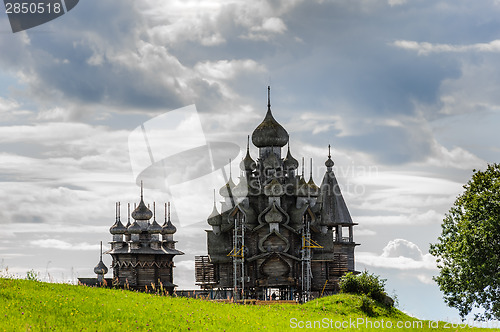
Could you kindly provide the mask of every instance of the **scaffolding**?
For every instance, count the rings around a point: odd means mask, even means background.
[[[234,220],[233,241],[233,248],[228,256],[232,257],[233,265],[233,297],[234,301],[241,300],[245,299],[245,266],[244,268],[245,260],[245,245],[244,238],[245,240],[245,235],[244,218],[239,210],[236,215]]]
[[[311,285],[313,276],[311,267],[312,253],[312,249],[317,248],[324,248],[312,239],[311,240],[310,223],[310,219],[307,215],[304,218],[304,227],[302,231],[302,244],[301,251],[302,273],[302,291],[301,296],[303,302],[308,302],[311,298]]]

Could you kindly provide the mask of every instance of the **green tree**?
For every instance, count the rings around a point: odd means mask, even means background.
[[[453,206],[444,218],[442,226],[442,233],[437,243],[430,246],[430,253],[436,257],[440,274],[434,278],[444,295],[445,302],[451,307],[458,309],[462,318],[469,314],[474,308],[483,309],[484,313],[475,315],[479,319],[500,319],[500,164],[490,164],[485,171],[479,171],[473,170],[474,174],[471,179],[464,187],[465,191],[457,198]]]
[[[366,295],[371,298],[377,301],[384,302],[388,296],[386,295],[385,290],[385,285],[386,279],[383,279],[378,276],[374,274],[371,274],[365,271],[357,275],[351,272],[347,273],[345,276],[341,277],[339,285],[342,293],[350,293],[355,294]]]

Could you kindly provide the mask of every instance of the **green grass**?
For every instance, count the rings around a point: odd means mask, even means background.
[[[397,321],[414,322],[418,320],[409,316],[394,308],[388,308],[356,295],[341,294],[315,300],[303,305],[283,305],[261,306],[225,304],[194,299],[167,297],[121,290],[94,288],[64,284],[56,284],[16,279],[0,279],[0,331],[44,331],[48,330],[63,331],[140,331],[148,330],[157,331],[244,331],[267,330],[276,331],[291,330],[291,318],[296,324],[317,321],[339,322],[360,319],[366,319],[372,322],[391,321],[394,327]],[[428,322],[422,322],[424,328],[415,328],[406,330],[428,330]],[[440,324],[439,330],[451,331]],[[361,330],[382,330],[374,328]],[[347,326],[347,330],[353,330]]]

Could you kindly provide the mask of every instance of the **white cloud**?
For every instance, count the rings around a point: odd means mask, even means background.
[[[262,24],[258,26],[252,26],[250,29],[250,33],[244,37],[254,40],[268,40],[274,34],[283,34],[287,29],[286,25],[280,18],[276,17],[270,17],[263,20]]]
[[[47,249],[70,250],[74,250],[81,251],[79,250],[92,251],[96,251],[100,248],[99,244],[90,244],[85,242],[81,243],[71,243],[64,241],[56,239],[44,239],[40,240],[36,240],[30,241],[30,245],[41,248]]]
[[[474,62],[463,62],[461,66],[461,73],[460,77],[447,79],[442,82],[440,89],[441,94],[440,101],[442,105],[439,112],[444,115],[451,115],[473,113],[480,115],[486,111],[491,111],[498,112],[500,109],[500,97],[497,92],[498,78],[498,69],[496,65],[497,57],[483,57],[482,61]]]
[[[241,60],[220,60],[216,62],[211,62],[209,61],[197,63],[194,68],[194,70],[201,74],[204,78],[209,79],[222,80],[233,79],[239,74],[246,72],[265,72],[266,70],[264,66],[251,59],[243,59]]]
[[[347,129],[345,123],[343,120],[342,116],[334,114],[329,114],[307,111],[305,111],[292,118],[292,122],[286,125],[287,130],[290,132],[307,131],[312,132],[313,135],[327,132],[333,130],[339,131],[338,137],[342,137]]]
[[[421,225],[438,224],[442,222],[444,216],[441,214],[433,210],[428,210],[427,212],[421,213],[404,214],[396,215],[382,215],[360,216],[356,217],[356,221],[365,225]],[[379,210],[383,207],[379,206]]]
[[[392,7],[393,6],[402,5],[406,3],[408,1],[406,0],[388,0],[388,4]]]
[[[1,97],[0,98],[0,113],[5,113],[13,110],[19,107],[19,103],[14,100],[5,99]]]
[[[217,29],[217,18],[222,10],[232,2],[230,1],[211,1],[207,2],[179,1],[158,2],[149,0],[141,2],[141,10],[147,18],[150,18],[151,27],[148,32],[153,39],[161,44],[176,45],[174,44],[190,41],[200,42],[203,46],[216,46],[224,43],[225,39]]]
[[[356,208],[362,209],[368,211],[384,211],[387,213],[398,213],[401,215],[409,215],[417,213],[428,213],[437,207],[446,206],[450,206],[454,201],[458,193],[458,192],[446,195],[436,194],[411,194],[411,193],[396,195],[389,194],[382,191],[367,188],[362,201],[356,204]]]
[[[180,261],[176,263],[176,266],[181,267],[182,267],[187,270],[190,270],[194,272],[195,263],[194,260],[183,260],[185,261]]]
[[[265,31],[280,34],[284,33],[287,29],[286,25],[285,24],[281,18],[275,17],[269,17],[271,18],[267,18],[263,21],[262,26],[256,29],[252,29],[255,31],[260,31],[258,30]]]
[[[393,196],[400,195],[409,194],[413,195],[418,194],[436,194],[440,195],[455,194],[460,192],[462,184],[445,178],[435,178],[432,173],[412,172],[398,171],[394,170],[390,171],[380,170],[373,174],[361,174],[352,179],[357,183],[369,186],[379,186],[381,193],[395,195]]]
[[[356,229],[355,234],[357,236],[374,236],[378,233],[370,229],[362,228],[360,229]]]
[[[376,255],[371,253],[365,252],[357,252],[356,258],[357,262],[370,266],[377,267],[389,268],[403,270],[412,270],[425,269],[432,270],[436,269],[435,260],[431,257],[426,258],[421,261],[417,261],[407,257],[384,257]]]
[[[45,110],[40,110],[37,115],[37,119],[39,120],[46,121],[66,121],[70,120],[71,116],[70,118],[71,113],[67,109],[60,107],[55,107]]]
[[[411,242],[404,239],[394,239],[389,242],[383,249],[382,257],[401,257],[399,256],[411,258],[415,260],[422,260],[423,255],[421,251],[417,245]]]
[[[156,2],[146,1],[142,11],[147,17],[151,17],[153,26],[148,32],[154,40],[164,44],[177,45],[189,41],[199,43],[204,46],[213,47],[226,43],[241,31],[242,38],[257,40],[269,40],[272,35],[283,34],[287,29],[286,25],[279,16],[292,10],[300,1],[287,1],[271,5],[265,1],[253,2],[212,1],[203,3],[187,1],[183,2],[177,1],[159,4]]]
[[[461,169],[468,170],[480,167],[482,165],[486,164],[486,162],[470,152],[461,147],[453,147],[451,150],[446,148],[435,141],[432,147],[433,153],[428,157],[427,161],[427,165],[450,168],[457,168]]]
[[[150,28],[149,34],[154,43],[162,43],[170,45],[174,45],[191,41],[198,42],[205,46],[215,46],[223,44],[227,41],[225,39],[218,31],[217,33],[214,27],[215,23],[211,20],[183,20],[167,25],[160,25]]]
[[[179,289],[196,289],[193,286],[195,282],[194,271],[194,260],[190,259],[186,260],[180,260],[184,258],[183,256],[178,256],[175,260],[175,265],[176,267],[174,271],[175,275],[175,282],[179,287]]]
[[[423,254],[417,245],[409,241],[402,239],[396,239],[391,241],[385,246],[381,255],[368,252],[357,252],[356,258],[357,262],[368,265],[368,266],[390,268],[401,270],[417,270],[421,269],[428,270],[436,270],[437,268],[435,258],[429,254]]]
[[[94,126],[82,123],[48,122],[50,123],[40,123],[33,125],[21,125],[3,126],[0,132],[0,143],[14,143],[18,142],[31,143],[38,143],[46,146],[63,145],[68,144],[83,145],[87,144],[94,149],[98,144],[100,139],[107,135],[106,139],[111,139],[116,140],[121,138],[126,143],[126,131],[115,130],[102,126]]]
[[[87,63],[92,66],[101,66],[104,62],[104,54],[101,53],[97,51],[94,51],[93,55],[87,59]]]
[[[16,100],[3,98],[0,95],[0,121],[4,122],[12,120],[16,120],[22,117],[26,117],[33,114],[31,111],[22,109],[20,104]]]
[[[425,284],[431,285],[435,284],[435,281],[431,278],[433,277],[425,274],[417,274],[416,276],[419,281]]]
[[[235,100],[239,98],[233,88],[231,82],[236,82],[252,75],[260,75],[266,73],[267,69],[264,65],[260,64],[253,60],[249,59],[241,59],[239,60],[220,60],[215,62],[209,61],[199,62],[194,66],[193,70],[196,76],[202,77],[204,81],[217,85],[221,93],[229,100]],[[245,105],[241,105],[238,107],[245,107]]]
[[[71,224],[63,223],[51,223],[49,226],[45,223],[20,223],[2,224],[2,228],[5,229],[5,235],[9,235],[13,236],[17,233],[25,233],[42,234],[46,233],[49,234],[53,233],[62,234],[66,233],[71,234],[91,233],[100,234],[108,234],[110,228],[112,224],[111,218],[109,222],[105,222],[103,226],[75,223]]]
[[[500,40],[494,40],[488,43],[480,43],[465,45],[441,44],[435,44],[427,42],[420,42],[405,40],[398,40],[394,42],[393,41],[393,45],[399,48],[415,51],[417,51],[419,55],[428,55],[432,53],[462,53],[471,51],[474,52],[481,52],[496,53],[500,52]]]

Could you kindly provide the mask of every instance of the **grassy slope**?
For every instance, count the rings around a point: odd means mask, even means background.
[[[238,331],[270,330],[281,331],[290,328],[290,319],[295,318],[299,321],[318,321],[326,318],[338,321],[368,317],[360,309],[362,301],[358,296],[343,294],[324,298],[301,305],[246,306],[229,304],[223,304],[193,299],[164,297],[153,295],[120,290],[101,289],[62,284],[53,284],[23,280],[9,279],[0,279],[0,331],[52,330],[61,331],[91,331],[136,330],[171,331],[179,330],[210,331],[217,330],[224,331]],[[374,304],[371,320],[382,321],[413,321],[417,320],[395,309],[389,309]],[[429,323],[423,322],[425,328]]]

